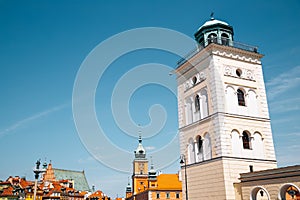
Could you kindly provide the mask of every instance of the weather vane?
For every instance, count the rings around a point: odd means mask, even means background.
[[[213,13],[212,11],[210,16],[213,21],[214,18],[214,11]]]

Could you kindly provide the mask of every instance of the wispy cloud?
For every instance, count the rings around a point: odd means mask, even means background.
[[[155,150],[157,148],[154,146],[146,146],[145,149],[151,151],[151,150]]]
[[[300,103],[299,105],[300,99],[300,95],[299,97],[289,98],[283,100],[275,101],[271,102],[270,105],[270,110],[275,113],[279,113],[293,111],[300,110]]]
[[[95,161],[95,158],[91,156],[89,156],[87,157],[78,159],[78,163],[83,164],[90,163],[88,162]]]
[[[0,132],[0,137],[10,133],[14,131],[28,123],[40,118],[44,117],[50,114],[58,111],[61,110],[69,105],[70,104],[63,104],[51,108],[47,110],[37,113],[33,114],[33,115],[26,118],[18,121],[13,124],[10,126],[6,128],[1,131]]]
[[[268,98],[271,100],[279,95],[284,93],[293,88],[300,85],[300,66],[296,66],[298,67],[295,67],[290,70],[286,71],[286,72],[281,74],[275,78],[271,80],[266,83],[266,87],[268,88]]]
[[[300,132],[290,132],[292,133],[278,134],[277,135],[277,136],[281,136],[286,137],[291,136],[296,137],[300,137]],[[299,145],[295,146],[298,148],[299,148]]]
[[[271,119],[271,123],[274,125],[275,124],[280,124],[284,123],[287,124],[285,123],[290,122],[294,120],[292,117],[285,117],[283,118],[284,117],[277,119]]]
[[[295,143],[287,143],[280,148],[280,150],[279,151],[279,147],[276,152],[276,156],[278,161],[279,166],[282,166],[295,165],[295,163],[300,163],[300,157],[294,155],[299,155],[300,153],[299,143],[298,145],[297,142]],[[298,141],[297,138],[298,136],[299,138],[300,134],[299,132],[295,132],[293,133],[289,133],[284,137],[289,137],[291,136],[295,138],[295,140]]]

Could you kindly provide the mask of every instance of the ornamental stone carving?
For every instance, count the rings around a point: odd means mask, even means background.
[[[190,79],[186,81],[184,85],[185,89],[185,91],[204,81],[206,78],[206,74],[203,72],[199,72],[201,73],[194,74],[196,75],[190,78]]]
[[[238,78],[254,81],[255,81],[254,75],[252,70],[250,70],[238,67],[226,65],[224,65],[224,76],[228,76]],[[238,74],[237,72],[238,70]]]

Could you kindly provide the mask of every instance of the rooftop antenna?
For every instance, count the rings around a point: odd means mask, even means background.
[[[214,12],[211,12],[210,16],[211,20],[214,20]]]

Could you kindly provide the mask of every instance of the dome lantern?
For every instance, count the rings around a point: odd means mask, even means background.
[[[232,46],[233,38],[233,27],[231,26],[227,23],[226,22],[215,19],[212,13],[211,18],[211,19],[207,21],[201,26],[199,28],[195,34],[194,33],[195,39],[198,43],[200,45],[204,47],[211,43],[215,43],[223,45]]]
[[[135,154],[135,158],[138,159],[145,159],[146,157],[146,152],[142,144],[142,139],[140,135],[139,137],[139,141],[138,139],[139,143],[137,148],[134,152]]]

